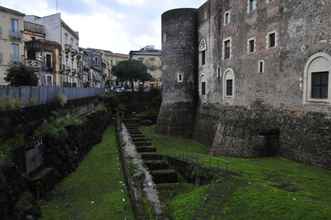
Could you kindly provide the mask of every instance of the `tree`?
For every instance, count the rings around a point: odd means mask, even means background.
[[[13,65],[7,70],[7,74],[5,78],[6,81],[9,82],[10,85],[15,87],[24,86],[37,86],[38,84],[38,78],[36,74],[34,69],[30,67],[28,67],[22,64],[18,64],[20,65]]]
[[[123,61],[119,63],[114,67],[113,68],[112,73],[116,76],[118,81],[125,82],[130,82],[132,90],[133,93],[134,91],[134,83],[135,81],[139,81],[143,82],[148,81],[152,79],[152,76],[147,72],[147,68],[142,62],[134,60],[130,60],[126,61]]]

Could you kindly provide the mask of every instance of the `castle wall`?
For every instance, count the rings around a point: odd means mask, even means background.
[[[269,2],[265,1],[257,1],[257,8],[249,13],[247,7],[247,0],[208,0],[198,11],[197,46],[197,78],[199,95],[195,106],[196,114],[194,125],[194,138],[199,141],[211,146],[210,152],[216,154],[247,157],[266,156],[278,154],[287,158],[325,167],[331,168],[331,72],[331,21],[328,14],[331,9],[331,1],[316,0],[288,1],[274,0]],[[327,98],[319,99],[312,99],[310,88],[311,72],[322,72],[329,71],[329,89]],[[230,59],[225,59],[224,41],[228,39],[232,42]],[[275,41],[276,47],[268,48],[269,41],[268,34],[273,32],[277,35]],[[255,39],[255,52],[248,53],[248,41],[251,37]],[[233,94],[229,96],[226,85],[228,77],[233,80]],[[230,22],[226,25],[224,21],[226,11],[230,11]],[[259,71],[259,60],[264,62],[263,72]],[[163,94],[168,98],[175,100],[176,95]],[[205,50],[206,63],[202,64],[202,54]],[[203,82],[206,86],[206,91],[203,95]]]
[[[197,58],[197,9],[177,9],[166,12],[162,16],[162,40],[163,44],[162,53],[162,69],[163,73],[162,78],[162,95],[163,99],[158,120],[158,125],[157,130],[161,133],[166,134],[190,136],[192,135],[192,128],[194,124],[197,90],[196,86],[197,82],[196,78],[197,72],[196,66]]]

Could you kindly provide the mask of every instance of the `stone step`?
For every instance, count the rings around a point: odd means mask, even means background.
[[[171,169],[164,169],[160,170],[153,170],[152,169],[151,174],[155,183],[156,184],[173,183],[177,183],[178,181],[178,176],[175,170]]]
[[[130,133],[132,133],[130,132],[136,133],[140,132],[141,134],[141,131],[137,129],[127,129]]]
[[[140,138],[145,138],[145,136],[140,134],[134,134],[130,136],[133,138],[131,139]]]
[[[144,162],[146,166],[147,166],[149,170],[156,170],[169,169],[169,163],[168,165],[167,161],[163,160],[145,160]]]
[[[141,147],[137,147],[137,151],[140,153],[145,153],[152,152],[150,153],[156,152],[156,148],[151,146],[145,146]]]
[[[130,131],[129,129],[129,132],[131,136],[134,135],[143,135],[143,133],[138,130],[139,131]]]
[[[139,128],[137,127],[128,127],[127,125],[127,129],[130,130],[139,130]]]
[[[141,121],[138,119],[124,119],[123,122],[126,123],[138,123]]]
[[[151,139],[149,139],[145,137],[132,137],[132,140],[135,142],[151,142]]]
[[[134,125],[135,126],[139,126],[139,123],[135,122],[125,122],[124,121],[125,125],[130,126]]]
[[[132,126],[134,125],[130,126],[126,125],[126,128],[129,129],[139,129],[139,126]]]
[[[141,156],[144,161],[153,160],[162,160],[162,156],[160,154],[154,153],[141,153]]]
[[[133,141],[133,142],[136,146],[137,147],[152,146],[152,143],[148,141]]]

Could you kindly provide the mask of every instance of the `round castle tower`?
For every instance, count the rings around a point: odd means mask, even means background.
[[[157,128],[160,133],[171,135],[191,136],[193,131],[198,92],[197,84],[198,52],[197,26],[198,18],[198,9],[175,9],[165,12],[162,16],[162,101]]]

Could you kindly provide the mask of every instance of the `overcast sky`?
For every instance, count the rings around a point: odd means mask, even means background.
[[[180,7],[199,7],[206,0],[58,0],[58,11],[62,13],[62,17],[66,23],[76,31],[80,32],[80,46],[85,47],[90,47],[110,50],[114,52],[128,53],[131,50],[136,50],[141,48],[146,45],[154,45],[159,49],[161,46],[161,14],[167,10]],[[26,14],[31,14],[39,16],[45,16],[56,12],[56,0],[0,0],[0,5],[6,7],[18,10]]]

